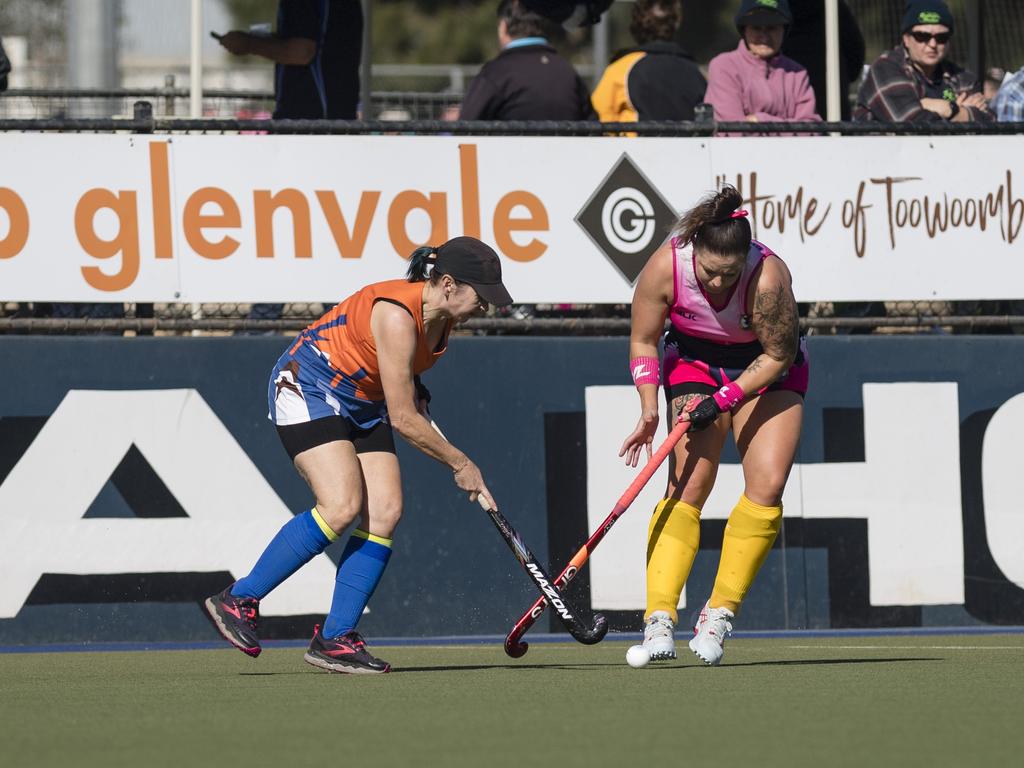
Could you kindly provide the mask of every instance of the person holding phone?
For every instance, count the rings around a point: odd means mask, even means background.
[[[360,0],[278,0],[276,32],[269,34],[233,30],[223,34],[211,33],[233,55],[258,55],[275,63],[275,102],[274,119],[356,119],[359,99],[359,69],[362,45],[363,18]]]

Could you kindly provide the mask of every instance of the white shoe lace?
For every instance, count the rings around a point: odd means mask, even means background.
[[[657,639],[661,639],[666,638],[672,640],[674,625],[670,618],[666,615],[652,615],[647,620],[644,631],[644,642],[648,643]]]
[[[708,607],[702,615],[703,621],[699,621],[696,630],[696,634],[702,634],[712,637],[720,645],[724,645],[726,637],[732,633],[733,629],[730,619],[734,617],[733,613],[727,609],[713,608]]]

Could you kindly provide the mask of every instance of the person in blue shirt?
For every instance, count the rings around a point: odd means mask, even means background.
[[[990,104],[990,108],[999,122],[1024,122],[1024,66],[1016,72],[1005,77],[996,95]]]

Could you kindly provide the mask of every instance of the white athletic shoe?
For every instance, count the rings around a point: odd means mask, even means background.
[[[724,645],[726,638],[733,631],[731,620],[735,618],[733,612],[725,608],[710,608],[707,602],[700,612],[694,628],[694,636],[689,642],[689,646],[693,653],[707,665],[714,666],[719,665],[724,653]]]
[[[674,624],[667,611],[655,611],[647,619],[645,625],[643,647],[648,650],[651,661],[676,659],[676,654],[673,635]]]

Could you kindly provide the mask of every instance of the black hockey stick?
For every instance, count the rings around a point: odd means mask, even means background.
[[[482,496],[478,496],[478,500],[510,548],[547,601],[555,610],[560,621],[575,640],[586,645],[596,644],[602,640],[608,631],[608,624],[605,616],[599,613],[595,614],[593,626],[588,628],[575,610],[570,607],[561,593],[537,561],[518,533],[511,526],[503,515],[498,511],[490,508]]]
[[[605,615],[599,613],[595,614],[593,626],[588,628],[575,610],[571,608],[559,590],[538,563],[521,537],[498,510],[492,509],[482,495],[478,495],[476,499],[488,515],[511,550],[547,601],[554,607],[559,619],[573,638],[586,645],[596,644],[602,640],[608,631],[608,625]],[[431,426],[444,438],[443,434],[437,424],[431,419]]]

